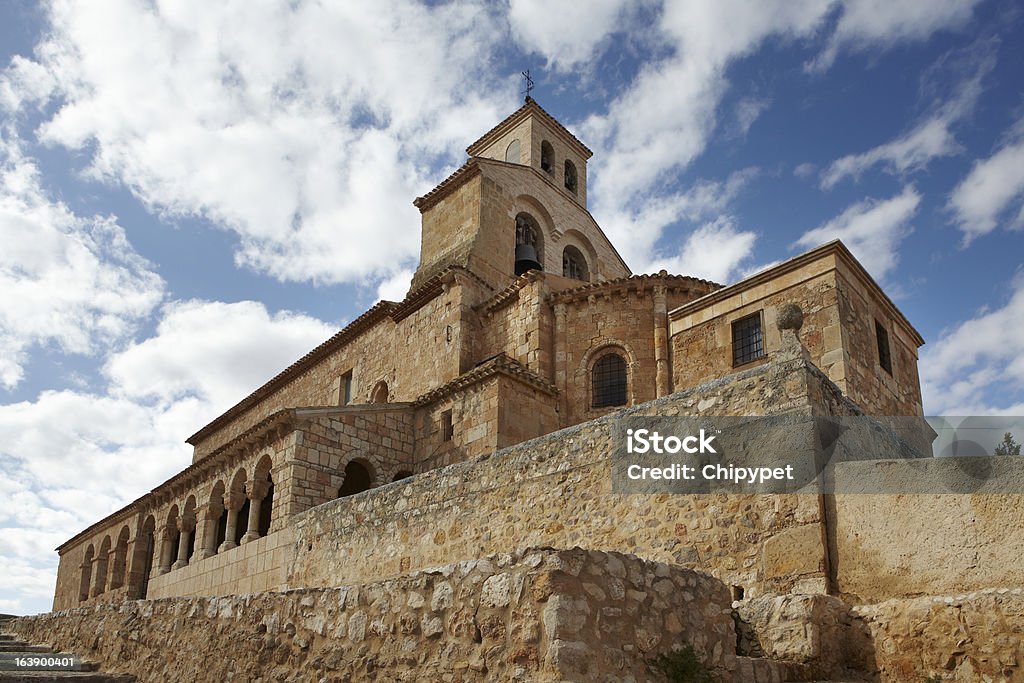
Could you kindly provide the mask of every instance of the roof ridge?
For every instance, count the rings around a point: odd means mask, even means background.
[[[497,131],[521,115],[528,110],[534,110],[567,136],[584,150],[587,159],[593,155],[593,151],[570,131],[558,120],[539,105],[536,100],[529,96],[526,96],[524,104],[481,136],[466,148],[467,154],[475,156],[472,150]]]

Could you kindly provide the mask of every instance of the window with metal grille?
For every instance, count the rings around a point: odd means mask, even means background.
[[[765,356],[760,312],[735,320],[732,324],[733,363],[735,367],[744,364]]]
[[[625,405],[627,401],[627,367],[624,358],[615,352],[603,356],[594,365],[592,371],[592,407],[597,408]]]
[[[889,343],[888,334],[884,327],[876,320],[875,324],[876,338],[878,350],[879,362],[880,366],[892,376],[892,368],[891,355]]]

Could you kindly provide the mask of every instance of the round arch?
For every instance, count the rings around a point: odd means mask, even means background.
[[[388,383],[382,379],[375,384],[371,392],[369,399],[369,403],[374,404],[384,404],[388,403],[390,398]]]
[[[338,491],[338,498],[354,495],[370,489],[375,485],[376,474],[372,465],[366,460],[362,458],[354,458],[345,465],[343,479]]]
[[[616,353],[622,356],[625,363],[626,375],[626,401],[625,406],[636,405],[635,376],[638,365],[637,357],[631,345],[621,340],[606,338],[599,340],[584,354],[575,373],[577,381],[584,381],[586,388],[586,411],[605,410],[605,407],[594,408],[594,401],[593,388],[591,380],[594,367],[601,358],[611,353]]]

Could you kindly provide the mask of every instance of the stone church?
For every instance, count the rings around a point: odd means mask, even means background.
[[[380,302],[187,439],[195,449],[190,467],[62,544],[53,609],[113,609],[139,599],[215,600],[209,596],[293,595],[290,591],[424,580],[433,567],[491,567],[485,587],[497,576],[495,566],[524,567],[530,548],[587,549],[584,566],[599,554],[614,585],[648,571],[683,581],[718,581],[706,604],[771,595],[838,596],[857,604],[922,594],[906,573],[935,577],[924,592],[1013,583],[999,571],[959,584],[941,558],[893,559],[891,529],[888,503],[852,501],[847,508],[816,496],[617,496],[610,493],[607,462],[609,421],[621,414],[758,415],[780,413],[922,416],[917,354],[923,338],[840,241],[828,243],[730,285],[669,273],[634,275],[587,209],[588,147],[528,96],[524,105],[469,146],[467,162],[415,203],[422,220],[420,262],[404,300]],[[586,639],[554,636],[545,615],[539,630],[554,640],[520,668],[555,666],[566,681],[581,664],[555,644]],[[403,634],[425,640],[430,632],[457,639],[460,626],[421,618]],[[744,681],[743,668],[707,641],[694,643],[720,671]],[[943,516],[938,503],[918,508],[924,526]],[[780,321],[780,311],[796,305],[804,315],[796,325]],[[575,562],[560,550],[542,550],[543,563]],[[503,678],[514,656],[481,665]],[[608,587],[595,587],[577,600],[611,600]],[[646,632],[681,632],[667,616]],[[488,637],[478,625],[466,642],[473,648]],[[378,636],[402,631],[382,616]],[[606,667],[635,651],[625,645]],[[737,638],[729,618],[723,639]],[[868,555],[873,569],[858,571]]]

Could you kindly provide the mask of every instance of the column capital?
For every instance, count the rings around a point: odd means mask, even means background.
[[[245,502],[246,496],[244,492],[229,491],[224,494],[223,503],[225,509],[237,512],[241,509]]]
[[[193,531],[196,526],[196,518],[194,514],[189,514],[179,517],[177,520],[177,527],[178,531],[184,533]]]
[[[249,499],[253,501],[257,500],[261,500],[267,495],[269,488],[269,482],[256,480],[251,480],[246,482],[245,488]]]

